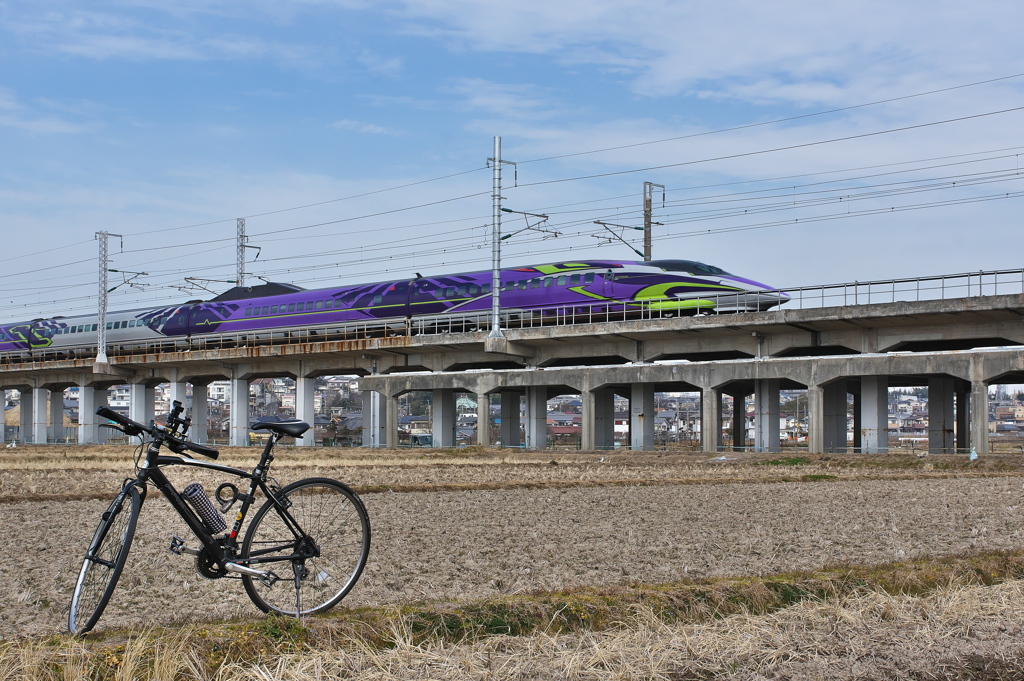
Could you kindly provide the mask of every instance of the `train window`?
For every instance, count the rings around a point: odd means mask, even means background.
[[[380,294],[376,294],[373,298],[372,304],[374,305],[378,305],[382,303],[382,295]]]
[[[554,283],[554,279],[550,277],[543,279],[544,283],[544,287],[551,287]]]
[[[324,301],[324,309],[331,309],[332,307],[332,300],[326,300],[328,301]]]
[[[248,317],[252,316],[252,308],[250,307],[245,309],[245,316]]]
[[[262,315],[267,315],[269,312],[269,306],[263,306],[262,309]]]
[[[539,288],[541,284],[541,280],[539,279],[534,279],[530,280],[530,288],[533,289]]]
[[[595,278],[595,274],[592,272],[584,274],[584,283],[587,284],[593,283],[593,282]]]
[[[444,298],[454,298],[456,294],[456,290],[455,287],[447,287],[444,292]]]
[[[475,296],[479,295],[480,291],[480,287],[475,284],[470,284],[468,290],[470,296]]]
[[[92,325],[91,326],[91,331],[97,331],[98,324],[94,324]]]
[[[458,293],[460,297],[465,297],[467,294],[467,286],[465,285],[461,285],[458,289]]]
[[[320,310],[323,309],[323,301],[316,301],[316,310]]]
[[[106,324],[106,328],[107,330],[111,330],[113,327],[113,322],[107,322]]]
[[[524,290],[527,288],[528,282],[527,280],[521,280],[517,282],[517,289],[520,290]]]
[[[570,277],[570,285],[575,286],[579,285],[580,281],[580,277],[581,278],[579,274],[575,274]]]
[[[484,284],[481,289],[481,293],[484,295],[490,294],[491,290],[491,284]]]
[[[270,307],[270,314],[272,315],[276,315],[278,311],[278,306],[274,305]]]
[[[561,276],[557,278],[557,285],[560,286],[565,286],[568,278],[565,276]]]
[[[515,282],[509,281],[511,282],[506,282],[503,287],[504,292],[505,291],[512,291],[515,287]]]

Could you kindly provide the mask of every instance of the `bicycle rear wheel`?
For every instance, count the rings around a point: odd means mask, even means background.
[[[277,494],[287,510],[283,512],[269,499],[257,512],[248,529],[240,551],[240,563],[264,571],[274,571],[281,579],[270,586],[253,577],[243,576],[243,584],[252,602],[265,613],[271,611],[290,616],[299,616],[325,611],[337,604],[354,586],[365,566],[370,547],[370,524],[364,505],[352,489],[337,481],[323,478],[311,478],[292,483]]]
[[[100,618],[111,596],[125,564],[134,534],[141,506],[141,496],[134,484],[122,490],[104,513],[87,551],[76,583],[69,610],[68,629],[72,634],[81,635],[90,631]]]

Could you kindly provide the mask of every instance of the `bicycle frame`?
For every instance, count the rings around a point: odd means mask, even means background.
[[[160,443],[156,441],[149,442],[144,466],[140,466],[138,476],[127,484],[138,486],[144,495],[146,483],[152,482],[186,523],[211,557],[215,559],[222,569],[229,563],[233,563],[238,544],[237,539],[245,518],[254,501],[257,489],[261,490],[268,500],[272,500],[279,515],[295,536],[297,542],[306,535],[267,483],[268,468],[274,459],[272,450],[280,436],[272,433],[259,461],[252,472],[212,462],[203,461],[184,456],[160,455]],[[237,513],[226,542],[222,543],[213,537],[202,521],[161,470],[164,466],[187,466],[211,470],[249,480],[248,491],[235,497],[243,503]],[[291,555],[274,555],[273,561],[278,562],[309,557],[295,552]],[[240,561],[244,564],[270,562],[258,559]]]

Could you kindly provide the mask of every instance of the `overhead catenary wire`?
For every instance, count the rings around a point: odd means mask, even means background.
[[[965,116],[877,131],[765,149],[668,164],[664,164],[653,166],[564,178],[553,179],[519,184],[519,188],[529,187],[609,177],[701,164],[767,154],[860,139],[958,122],[1024,110],[1023,106]]]
[[[918,93],[822,111],[760,122],[747,124],[697,133],[629,144],[527,160],[518,162],[520,165],[580,156],[664,143],[772,125],[863,108],[947,92],[1024,77],[1024,73],[1010,75]]]

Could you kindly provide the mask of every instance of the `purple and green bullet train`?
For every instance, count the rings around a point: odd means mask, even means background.
[[[213,299],[157,308],[107,312],[107,343],[113,346],[218,334],[276,331],[358,322],[402,323],[465,315],[477,317],[491,309],[492,272],[488,271],[310,290],[278,283],[234,288]],[[783,292],[703,263],[685,260],[622,261],[588,260],[502,269],[500,299],[503,312],[537,314],[590,314],[606,310],[660,315],[760,311],[786,302],[790,298]],[[0,353],[96,346],[98,317],[93,314],[0,325]]]

